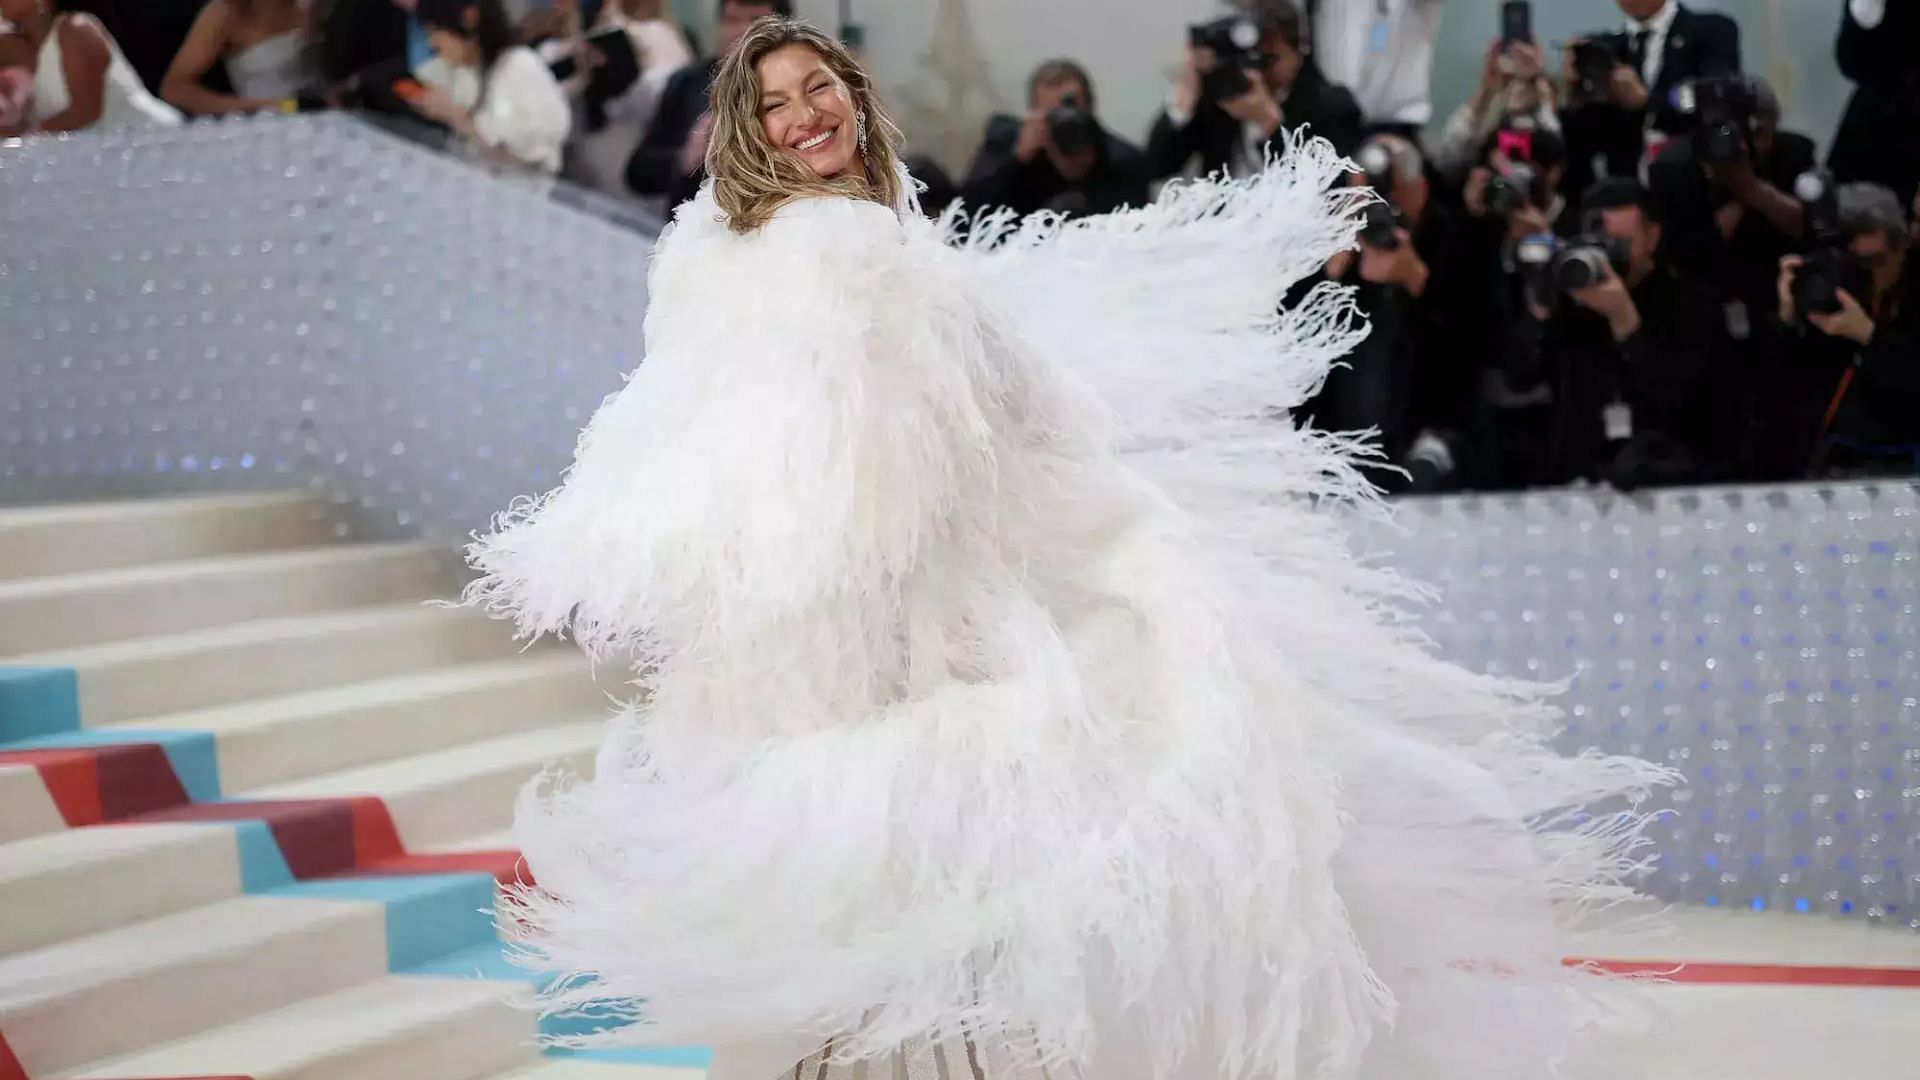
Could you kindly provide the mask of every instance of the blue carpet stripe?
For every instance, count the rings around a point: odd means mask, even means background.
[[[75,730],[80,727],[77,679],[77,672],[71,668],[0,666],[0,744]]]

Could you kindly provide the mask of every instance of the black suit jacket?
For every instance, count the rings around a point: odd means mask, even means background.
[[[1153,176],[1161,179],[1181,173],[1195,156],[1199,157],[1203,173],[1225,168],[1232,160],[1243,130],[1240,122],[1209,101],[1201,103],[1185,127],[1176,127],[1164,112],[1155,121],[1145,153]],[[1282,108],[1284,119],[1280,137],[1304,124],[1313,135],[1326,137],[1341,154],[1351,154],[1362,140],[1364,124],[1360,108],[1350,91],[1327,80],[1310,58],[1304,64]]]
[[[1680,6],[1665,43],[1661,68],[1653,85],[1649,87],[1649,124],[1656,131],[1674,133],[1686,129],[1688,121],[1672,104],[1672,95],[1681,83],[1692,79],[1740,74],[1743,70],[1739,26],[1732,18],[1721,14],[1699,12]]]
[[[1043,153],[1031,162],[1021,162],[1015,154],[1022,121],[1014,116],[998,115],[990,120],[985,137],[960,195],[971,211],[1001,205],[1023,215],[1046,209],[1063,211],[1071,216],[1106,213],[1125,207],[1147,205],[1151,177],[1142,151],[1102,128],[1096,145],[1097,159],[1092,171],[1078,183],[1068,183]]]
[[[627,165],[625,177],[628,187],[640,196],[664,196],[669,202],[669,209],[694,197],[705,178],[704,167],[689,174],[680,173],[679,158],[701,116],[709,110],[711,84],[720,62],[717,58],[698,64],[689,64],[669,79],[651,123]]]
[[[1737,74],[1742,72],[1739,27],[1731,18],[1715,13],[1698,13],[1681,6],[1665,42],[1661,69],[1649,90],[1648,106],[1632,113],[1607,102],[1589,102],[1568,109],[1562,117],[1569,164],[1563,176],[1561,192],[1576,209],[1587,187],[1602,177],[1637,177],[1647,148],[1645,130],[1674,134],[1686,130],[1690,121],[1671,104],[1674,91],[1683,82],[1697,78]],[[1617,33],[1598,37],[1611,43],[1618,56],[1628,55],[1627,35]]]
[[[1891,1],[1880,25],[1869,30],[1854,20],[1845,0],[1840,0],[1845,13],[1835,52],[1841,72],[1856,85],[1831,146],[1828,165],[1840,182],[1875,181],[1893,189],[1904,205],[1910,204],[1920,180],[1920,141],[1913,136],[1920,127],[1920,64],[1916,64],[1915,49],[1920,40],[1920,3]]]

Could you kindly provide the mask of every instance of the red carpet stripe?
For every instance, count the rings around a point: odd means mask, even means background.
[[[1631,961],[1570,958],[1565,962],[1571,966],[1586,966],[1609,974],[1657,976],[1674,983],[1712,985],[1863,987],[1882,988],[1920,988],[1920,969],[1909,968],[1667,961]]]
[[[97,746],[0,751],[0,763],[35,766],[66,823],[74,827],[126,820],[137,815],[185,803],[188,797],[163,748],[154,743],[129,743]]]
[[[4,1037],[4,1033],[0,1033],[0,1080],[28,1080],[26,1072]]]

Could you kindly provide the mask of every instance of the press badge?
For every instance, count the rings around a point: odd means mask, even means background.
[[[1607,441],[1614,442],[1626,441],[1632,437],[1633,431],[1632,415],[1630,406],[1623,402],[1616,401],[1603,408],[1603,422]]]

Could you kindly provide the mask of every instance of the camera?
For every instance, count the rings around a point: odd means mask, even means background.
[[[1630,252],[1626,241],[1603,234],[1589,233],[1563,244],[1551,263],[1550,274],[1556,290],[1563,293],[1588,288],[1604,280],[1610,267],[1618,275],[1625,275],[1629,268]]]
[[[1389,197],[1394,189],[1394,167],[1392,153],[1387,147],[1376,140],[1369,140],[1356,152],[1355,161],[1364,177],[1366,185],[1384,197]]]
[[[1606,98],[1614,68],[1623,62],[1625,54],[1624,43],[1618,35],[1606,34],[1578,40],[1571,43],[1574,88],[1579,97],[1590,100]]]
[[[1262,70],[1268,59],[1260,49],[1261,33],[1258,25],[1249,17],[1235,15],[1188,27],[1191,46],[1209,49],[1216,57],[1216,65],[1203,80],[1203,94],[1208,101],[1216,103],[1242,96],[1252,87],[1247,72]]]
[[[1397,251],[1401,245],[1397,232],[1401,224],[1400,214],[1390,205],[1383,202],[1368,203],[1363,213],[1362,226],[1357,236],[1361,243],[1382,251]]]
[[[1070,93],[1063,96],[1059,104],[1048,111],[1046,118],[1051,143],[1062,155],[1080,154],[1094,146],[1098,128],[1093,116],[1080,100],[1078,94]]]
[[[1734,163],[1747,156],[1752,137],[1752,123],[1759,107],[1759,95],[1751,80],[1741,76],[1712,76],[1683,83],[1674,90],[1673,103],[1680,113],[1693,119],[1692,140],[1696,159],[1705,164],[1722,165]]]
[[[1801,265],[1793,274],[1790,291],[1798,324],[1805,326],[1809,314],[1832,315],[1843,310],[1837,295],[1842,289],[1857,297],[1866,295],[1871,289],[1870,270],[1848,248],[1849,239],[1840,223],[1836,189],[1828,176],[1817,170],[1800,175],[1794,188],[1803,208],[1810,245]]]
[[[1516,246],[1515,258],[1530,293],[1544,306],[1566,293],[1590,287],[1604,280],[1609,266],[1616,274],[1625,275],[1629,269],[1630,251],[1626,241],[1599,233],[1589,233],[1563,242],[1550,235],[1529,237]]]
[[[1488,183],[1485,195],[1485,201],[1489,214],[1503,220],[1508,219],[1516,212],[1529,206],[1543,206],[1548,201],[1544,192],[1544,175],[1529,162],[1513,161],[1508,164],[1505,171],[1492,177]]]

